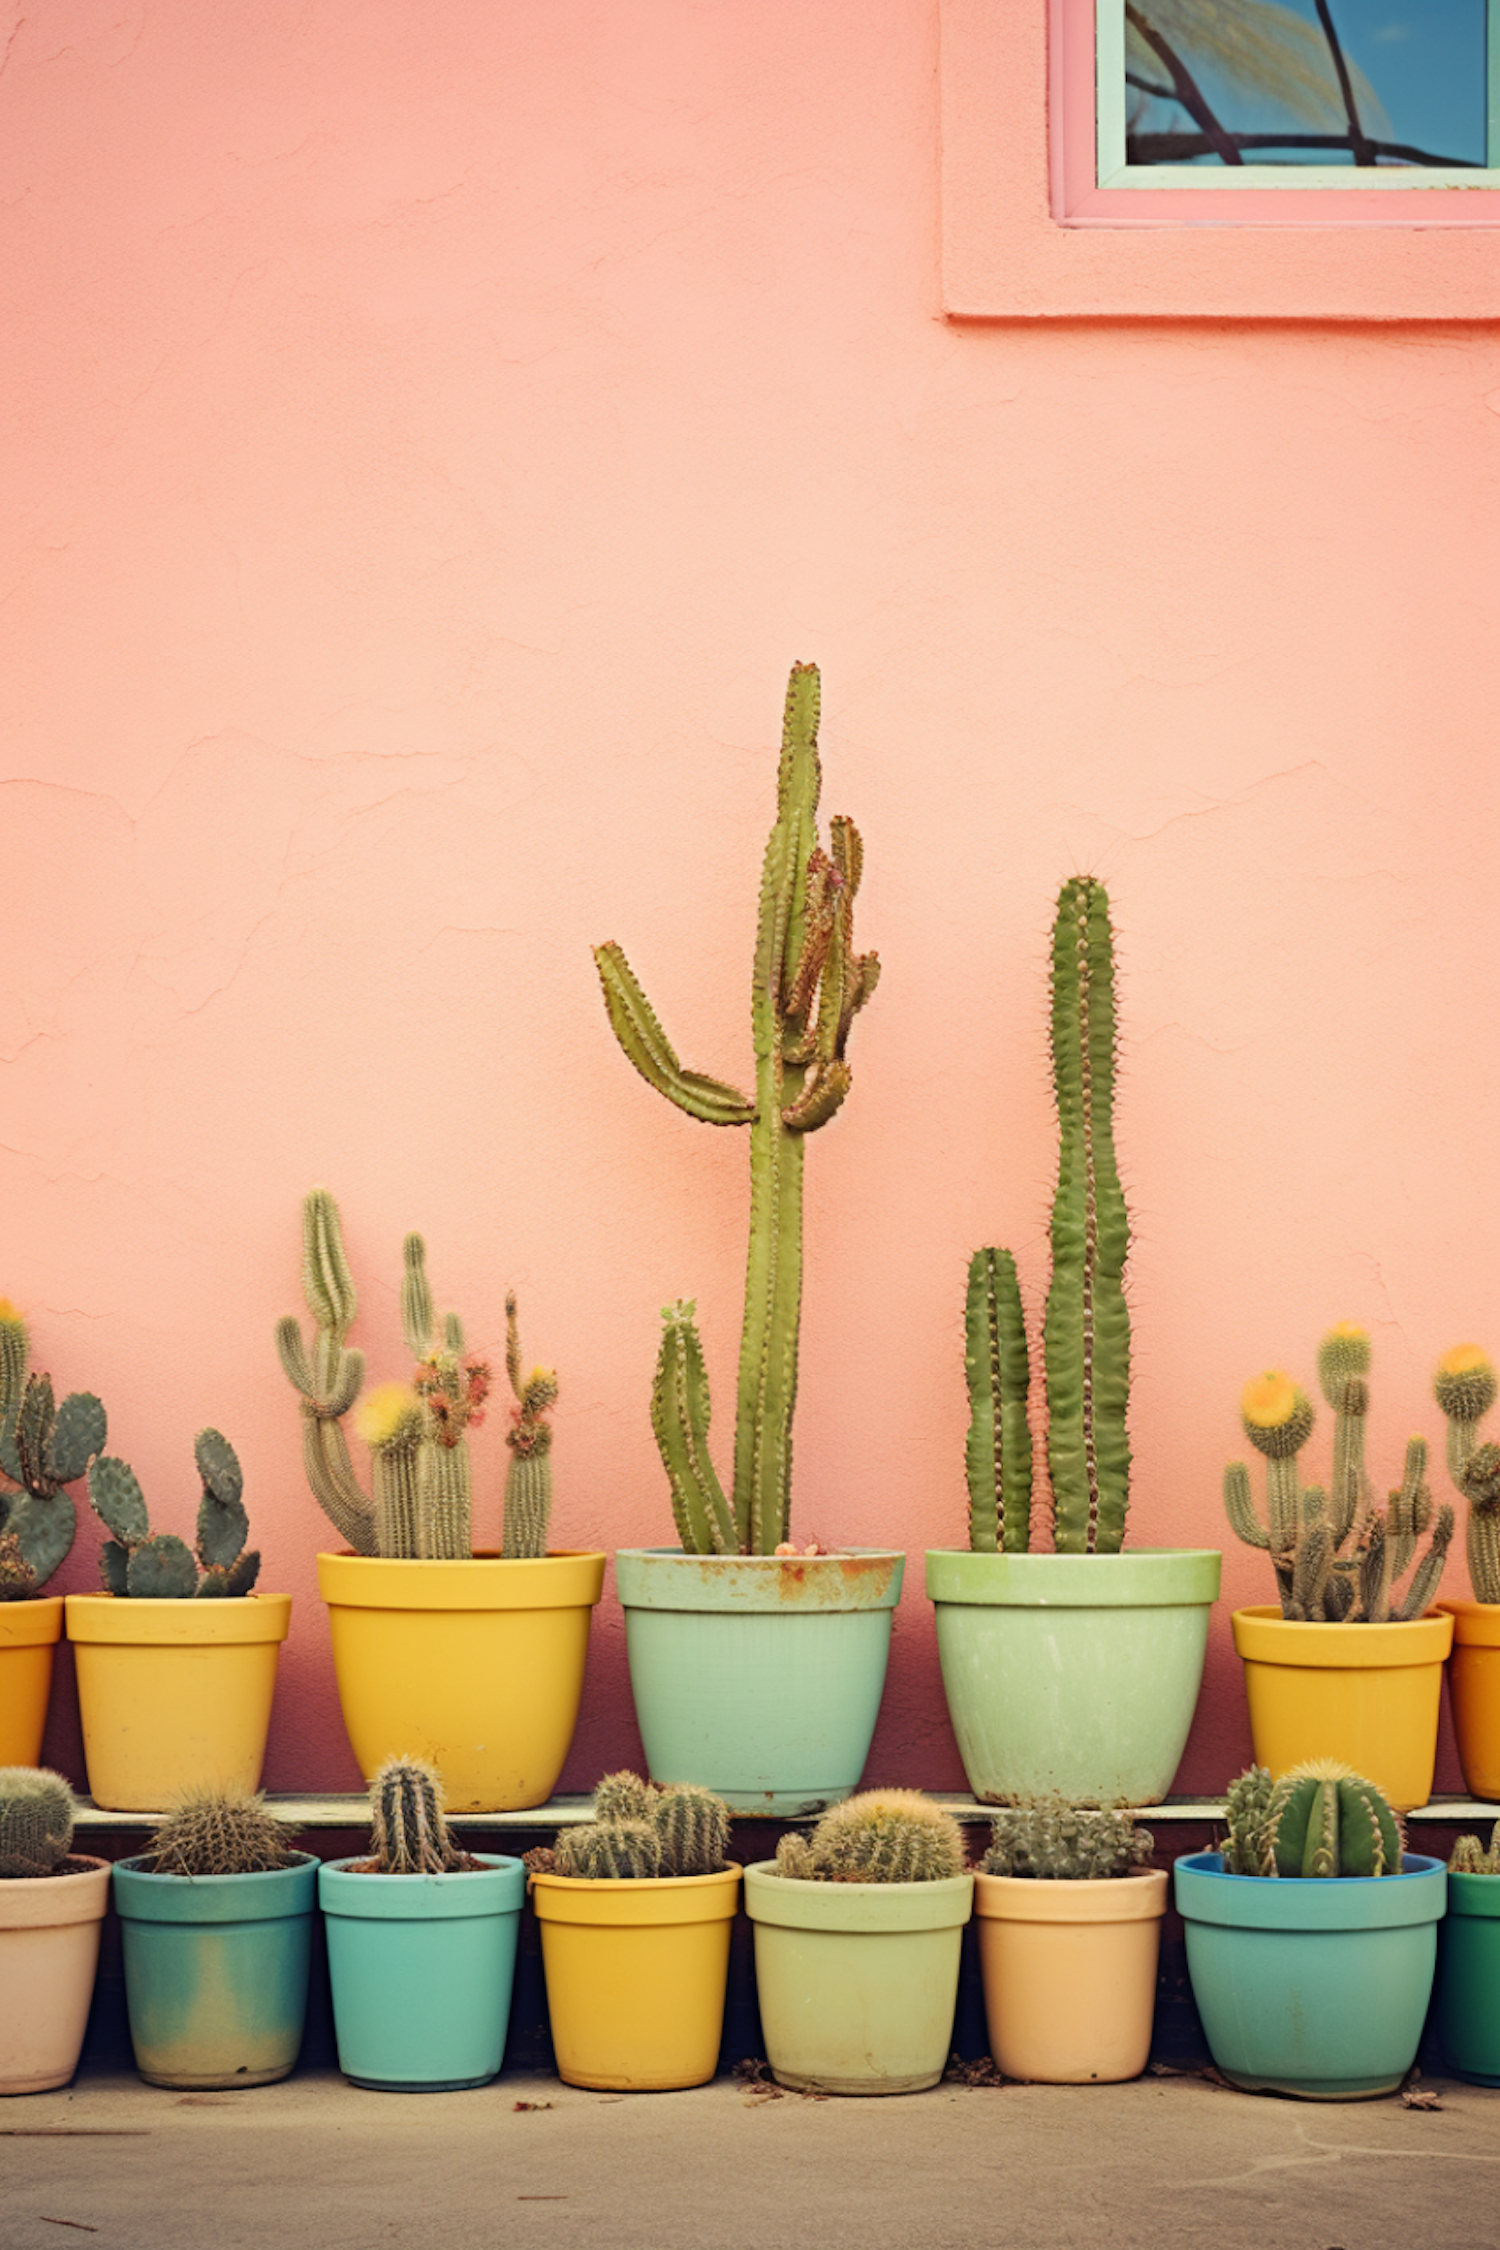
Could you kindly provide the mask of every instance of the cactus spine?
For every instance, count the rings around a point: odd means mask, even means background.
[[[208,1787],[185,1794],[157,1825],[144,1854],[148,1872],[187,1877],[207,1877],[279,1870],[293,1863],[290,1839],[293,1831],[270,1810],[261,1794],[229,1788]]]
[[[74,1825],[75,1805],[71,1788],[63,1777],[48,1769],[20,1767],[0,1768],[0,1879],[23,1879],[49,1876],[59,1867],[70,1851]]]
[[[93,1394],[71,1393],[57,1405],[48,1373],[28,1374],[28,1334],[23,1316],[8,1299],[0,1299],[0,1470],[13,1489],[0,1485],[0,1601],[29,1598],[38,1594],[69,1554],[76,1533],[77,1507],[65,1487],[84,1475],[90,1460],[106,1443],[107,1425],[104,1407]]]
[[[1274,1781],[1266,1769],[1252,1766],[1231,1785],[1228,1802],[1228,1834],[1223,1853],[1227,1873],[1264,1878],[1376,1877],[1400,1873],[1404,1839],[1401,1824],[1379,1788],[1346,1766],[1327,1760],[1304,1763]]]
[[[852,1019],[876,989],[878,958],[853,951],[853,905],[862,872],[862,843],[851,821],[833,818],[828,852],[819,846],[816,821],[821,775],[817,746],[821,686],[816,666],[795,664],[788,684],[778,778],[777,813],[765,853],[752,985],[755,1096],[682,1068],[621,948],[610,942],[595,950],[609,1019],[625,1055],[653,1088],[700,1122],[751,1128],[751,1206],[745,1309],[740,1356],[732,1502],[726,1498],[706,1448],[710,1397],[690,1300],[666,1308],[651,1411],[682,1545],[695,1553],[772,1553],[787,1538],[802,1269],[802,1204],[805,1136],[835,1116],[851,1086],[846,1050]]]
[[[778,1846],[777,1872],[792,1879],[889,1884],[946,1880],[965,1873],[963,1833],[952,1816],[914,1790],[891,1789],[866,1792],[851,1797],[822,1815],[809,1840],[790,1833]]]
[[[371,1847],[379,1872],[386,1874],[438,1874],[456,1871],[464,1865],[464,1857],[453,1844],[446,1825],[441,1780],[436,1770],[425,1762],[391,1758],[379,1767],[369,1783],[372,1826]]]
[[[261,1559],[257,1550],[245,1551],[249,1523],[242,1501],[242,1473],[234,1449],[219,1431],[205,1428],[195,1438],[194,1455],[202,1486],[196,1529],[196,1552],[175,1534],[152,1534],[142,1489],[129,1465],[119,1457],[100,1455],[88,1467],[88,1491],[91,1505],[112,1536],[100,1550],[101,1580],[106,1591],[121,1598],[221,1598],[248,1595],[257,1580]]]
[[[1478,1443],[1478,1425],[1497,1397],[1497,1379],[1494,1367],[1479,1346],[1460,1345],[1444,1355],[1435,1376],[1434,1393],[1447,1422],[1447,1463],[1451,1477],[1467,1500],[1466,1551],[1472,1590],[1478,1602],[1500,1604],[1500,1446]]]
[[[627,1819],[589,1823],[560,1832],[555,1849],[555,1872],[568,1877],[589,1880],[651,1880],[663,1873],[661,1844],[654,1825],[644,1819]]]
[[[1124,1809],[1080,1810],[1056,1795],[1025,1801],[993,1815],[992,1839],[982,1864],[984,1872],[1000,1876],[1074,1880],[1124,1877],[1150,1860],[1155,1842],[1149,1831],[1137,1825],[1132,1813]]]
[[[971,1412],[966,1461],[970,1503],[970,1546],[975,1552],[1024,1551],[1029,1547],[1032,1480],[1032,1441],[1027,1413],[1029,1358],[1015,1262],[1009,1250],[986,1248],[975,1252],[970,1262],[966,1308],[966,1370]]]
[[[1227,1834],[1223,1848],[1225,1872],[1247,1876],[1258,1876],[1262,1873],[1261,1844],[1270,1810],[1273,1782],[1269,1769],[1253,1765],[1230,1783],[1227,1799]]]
[[[592,1821],[560,1832],[554,1851],[539,1858],[546,1871],[578,1879],[643,1880],[659,1877],[689,1877],[721,1872],[727,1861],[730,1816],[722,1799],[695,1785],[658,1788],[628,1770],[605,1776],[595,1791]]]
[[[506,1439],[511,1455],[505,1486],[502,1553],[507,1557],[532,1558],[545,1556],[552,1500],[551,1424],[546,1418],[559,1393],[555,1372],[539,1366],[523,1377],[516,1300],[512,1292],[506,1298],[507,1336],[506,1363],[508,1380],[516,1401]]]

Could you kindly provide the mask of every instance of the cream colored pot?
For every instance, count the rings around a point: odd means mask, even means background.
[[[106,1861],[75,1855],[69,1865],[76,1871],[44,1877],[0,1880],[0,2095],[40,2092],[67,2085],[77,2068],[92,1998],[102,1922],[109,1897],[110,1867]]]
[[[1164,1870],[1146,1870],[1118,1878],[1057,1881],[975,1874],[975,1914],[991,2054],[1004,2077],[1049,2083],[1119,2082],[1141,2074],[1150,2050],[1162,1918],[1166,1909],[1168,1876]]]

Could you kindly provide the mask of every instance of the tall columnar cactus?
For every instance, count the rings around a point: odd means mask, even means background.
[[[174,1534],[152,1534],[141,1486],[127,1462],[102,1454],[89,1465],[88,1488],[91,1505],[112,1536],[100,1550],[101,1579],[107,1593],[139,1598],[238,1597],[251,1592],[261,1567],[259,1551],[245,1551],[249,1523],[242,1501],[242,1473],[234,1449],[218,1430],[204,1429],[195,1438],[194,1455],[202,1486],[196,1529],[196,1553]]]
[[[821,685],[815,665],[793,666],[785,706],[775,819],[764,860],[752,986],[755,1096],[683,1068],[623,953],[612,941],[595,949],[609,1020],[628,1059],[653,1088],[700,1122],[750,1129],[751,1205],[745,1314],[741,1342],[732,1499],[727,1499],[707,1450],[709,1391],[691,1300],[667,1306],[652,1403],[653,1425],[667,1474],[680,1543],[692,1553],[771,1553],[787,1539],[802,1270],[802,1204],[805,1137],[834,1117],[851,1088],[846,1049],[853,1017],[876,989],[878,958],[853,949],[853,905],[861,877],[863,844],[851,820],[833,818],[827,853],[819,845],[816,818],[822,776],[816,747]]]
[[[923,1882],[945,1880],[965,1872],[963,1833],[952,1816],[914,1790],[889,1789],[865,1792],[845,1800],[822,1816],[808,1840],[791,1833],[778,1846],[777,1872],[792,1879],[874,1883]]]
[[[292,1864],[291,1827],[274,1815],[261,1794],[230,1788],[209,1786],[186,1793],[157,1824],[143,1855],[147,1872],[188,1877],[208,1877],[280,1870]]]
[[[1155,1841],[1126,1808],[1079,1809],[1060,1796],[1045,1796],[1002,1809],[993,1816],[992,1839],[981,1866],[987,1874],[1054,1880],[1080,1880],[1123,1877],[1150,1861]]]
[[[103,1449],[108,1431],[104,1407],[93,1394],[73,1393],[57,1405],[48,1373],[28,1374],[28,1338],[24,1317],[8,1299],[0,1299],[0,1471],[11,1485],[0,1485],[0,1601],[30,1598],[39,1593],[69,1554],[76,1532],[76,1504],[65,1488],[84,1475],[91,1458]]]
[[[1495,1401],[1498,1387],[1496,1372],[1487,1355],[1475,1344],[1455,1346],[1440,1360],[1433,1391],[1447,1422],[1447,1462],[1450,1474],[1467,1501],[1467,1558],[1473,1594],[1479,1602],[1500,1604],[1500,1445],[1478,1442],[1478,1426]]]
[[[559,1394],[555,1371],[538,1366],[523,1376],[516,1299],[511,1292],[506,1297],[507,1336],[506,1363],[508,1380],[516,1401],[506,1439],[511,1456],[506,1479],[503,1516],[503,1556],[517,1558],[545,1557],[552,1500],[551,1424],[547,1417]]]
[[[76,1805],[69,1785],[62,1776],[43,1768],[0,1767],[0,1879],[22,1879],[51,1876],[71,1850]]]
[[[371,1848],[379,1872],[387,1874],[436,1874],[461,1869],[465,1859],[450,1839],[446,1823],[441,1779],[434,1767],[421,1761],[391,1758],[379,1767],[369,1783],[372,1827]]]
[[[1116,1553],[1124,1541],[1131,1453],[1127,1427],[1131,1328],[1122,1285],[1130,1228],[1114,1152],[1112,1116],[1116,1033],[1113,950],[1107,893],[1096,879],[1081,876],[1063,885],[1052,938],[1050,1037],[1060,1141],[1058,1175],[1051,1220],[1052,1272],[1043,1333],[1048,1418],[1047,1451],[1054,1543],[1059,1553]],[[968,1463],[972,1546],[1024,1551],[1029,1539],[1031,1443],[1027,1417],[1028,1367],[1021,1305],[1010,1253],[985,1249],[970,1262],[966,1360],[971,1406]]]
[[[1226,1513],[1237,1537],[1270,1553],[1284,1618],[1295,1621],[1374,1623],[1409,1620],[1422,1615],[1435,1594],[1455,1527],[1453,1507],[1435,1508],[1427,1478],[1427,1444],[1419,1434],[1407,1441],[1402,1482],[1389,1492],[1386,1509],[1377,1507],[1364,1465],[1370,1355],[1368,1334],[1343,1323],[1326,1334],[1317,1350],[1320,1388],[1335,1417],[1332,1486],[1303,1485],[1299,1457],[1314,1427],[1314,1410],[1304,1391],[1282,1370],[1272,1370],[1248,1383],[1241,1398],[1241,1421],[1248,1440],[1266,1460],[1267,1512],[1263,1521],[1254,1505],[1248,1468],[1241,1460],[1226,1466],[1223,1490]],[[1430,1531],[1430,1545],[1412,1570],[1403,1596],[1394,1586],[1413,1564],[1420,1541]]]

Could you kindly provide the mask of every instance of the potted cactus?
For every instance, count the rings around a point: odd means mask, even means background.
[[[113,1810],[159,1810],[185,1790],[218,1785],[251,1792],[259,1785],[279,1657],[289,1626],[291,1596],[255,1594],[260,1555],[245,1548],[248,1529],[240,1464],[231,1444],[217,1430],[205,1429],[195,1439],[194,1458],[201,1485],[194,1550],[175,1534],[152,1532],[141,1486],[125,1460],[100,1453],[87,1470],[90,1503],[110,1535],[99,1552],[103,1592],[66,1596],[67,1630],[75,1655],[86,1764],[95,1803]]]
[[[774,821],[765,853],[752,981],[753,1095],[683,1068],[619,945],[606,943],[595,954],[610,1023],[627,1058],[655,1091],[699,1122],[748,1130],[752,1205],[731,1489],[726,1493],[708,1450],[709,1385],[691,1299],[665,1307],[651,1409],[680,1545],[672,1549],[622,1549],[616,1564],[634,1698],[649,1770],[658,1781],[699,1783],[723,1795],[735,1810],[811,1811],[848,1793],[859,1780],[878,1712],[904,1558],[892,1550],[797,1551],[791,1540],[791,1441],[798,1363],[806,1138],[835,1118],[851,1087],[847,1048],[853,1020],[876,988],[879,959],[853,951],[853,907],[862,872],[862,842],[851,820],[833,818],[826,852],[818,840],[820,680],[815,665],[794,665],[786,697]]]
[[[1443,1666],[1453,1635],[1452,1615],[1430,1610],[1454,1531],[1454,1508],[1434,1502],[1427,1477],[1427,1442],[1420,1434],[1408,1438],[1401,1481],[1381,1509],[1365,1467],[1371,1343],[1365,1330],[1345,1322],[1326,1332],[1317,1349],[1318,1384],[1335,1420],[1329,1484],[1304,1484],[1300,1457],[1315,1424],[1315,1411],[1304,1389],[1280,1368],[1251,1380],[1241,1398],[1244,1435],[1265,1460],[1266,1512],[1256,1511],[1247,1464],[1235,1460],[1225,1470],[1223,1504],[1236,1536],[1270,1554],[1280,1601],[1237,1610],[1232,1620],[1235,1646],[1244,1664],[1255,1758],[1277,1775],[1314,1754],[1337,1756],[1373,1778],[1401,1812],[1425,1804],[1432,1785]],[[1440,1374],[1437,1395],[1454,1407],[1465,1402],[1445,1387]]]
[[[66,2085],[74,2075],[83,2044],[97,1967],[101,1926],[108,1904],[110,1873],[107,1861],[71,1853],[75,1808],[69,1783],[46,1768],[0,1768],[0,2095],[40,2092]]]
[[[1500,1822],[1495,1823],[1487,1848],[1475,1834],[1459,1838],[1448,1860],[1447,1912],[1441,1934],[1435,2005],[1439,2037],[1446,2066],[1460,2077],[1485,2085],[1500,2086]]]
[[[1184,1920],[1191,1986],[1214,2061],[1227,2078],[1243,2088],[1331,2100],[1363,2098],[1397,2090],[1415,2058],[1432,1989],[1447,1877],[1441,1860],[1403,1853],[1402,1825],[1380,1789],[1339,1762],[1318,1759],[1274,1779],[1265,1767],[1253,1767],[1231,1784],[1224,1848],[1178,1858],[1174,1870],[1175,1901]]]
[[[1453,1617],[1453,1641],[1447,1673],[1454,1728],[1465,1784],[1472,1795],[1491,1800],[1500,1799],[1500,1444],[1478,1441],[1479,1424],[1498,1394],[1496,1371],[1481,1347],[1465,1343],[1444,1354],[1433,1387],[1447,1424],[1448,1470],[1466,1503],[1466,1552],[1472,1598],[1448,1598],[1439,1606]]]
[[[70,1552],[76,1532],[77,1506],[66,1488],[81,1478],[106,1441],[106,1411],[93,1394],[74,1393],[56,1402],[50,1374],[28,1371],[29,1341],[24,1317],[8,1299],[0,1299],[0,1764],[35,1765],[41,1753],[55,1649],[63,1631],[63,1598],[44,1589]]]
[[[592,1821],[559,1831],[556,1846],[525,1855],[541,1936],[552,2036],[559,2075],[571,2085],[620,2090],[658,2090],[703,2084],[715,2074],[722,2036],[731,1931],[738,1902],[741,1869],[729,1860],[729,1813],[722,1799],[694,1785],[660,1789],[629,1771],[606,1776],[595,1791]]]
[[[282,2079],[295,2067],[304,2032],[317,1875],[317,1859],[291,1848],[291,1831],[258,1796],[232,1787],[187,1791],[156,1827],[145,1852],[115,1863],[112,1892],[121,1922],[127,2006],[137,2069],[152,2084],[186,2089],[251,2087]]]
[[[1162,1922],[1167,1900],[1167,1872],[1150,1866],[1154,1838],[1124,1809],[1080,1810],[1053,1796],[996,1812],[989,1849],[975,1874],[975,1909],[986,2015],[993,2059],[1005,2077],[1053,2083],[1119,2082],[1143,2072],[1150,2051]]]
[[[325,1862],[318,1875],[319,1897],[325,1920],[339,2067],[354,2083],[381,2090],[438,2091],[484,2084],[498,2074],[504,2054],[526,1873],[519,1858],[467,1853],[448,1834],[441,1779],[433,1765],[393,1758],[379,1768],[369,1783],[372,1830],[369,1856]]]
[[[329,1612],[341,1706],[354,1754],[367,1781],[392,1754],[414,1752],[438,1766],[454,1810],[506,1810],[543,1803],[555,1788],[576,1725],[592,1610],[603,1589],[604,1553],[548,1548],[552,1479],[550,1410],[557,1397],[557,1377],[548,1368],[523,1369],[515,1297],[507,1296],[507,1376],[513,1396],[501,1552],[473,1549],[469,1431],[480,1425],[490,1382],[489,1364],[467,1353],[459,1315],[436,1318],[421,1235],[405,1237],[401,1305],[404,1343],[415,1364],[411,1381],[378,1385],[361,1401],[366,1355],[346,1343],[359,1306],[336,1203],[325,1189],[313,1189],[303,1205],[303,1287],[315,1329],[310,1343],[292,1315],[277,1325],[278,1356],[301,1404],[305,1468],[312,1493],[347,1547],[318,1557],[319,1584]],[[370,1490],[356,1477],[344,1429],[350,1411],[371,1455]]]
[[[825,1812],[809,1836],[793,1830],[781,1839],[775,1859],[746,1867],[746,1908],[754,1927],[757,1989],[767,2056],[777,2082],[804,2091],[857,2095],[912,2093],[939,2083],[951,2049],[964,1926],[970,1917],[975,1879],[966,1867],[963,1835],[953,1817],[915,1791],[895,1789],[860,1793]]]
[[[1051,1221],[1052,1272],[1044,1319],[1048,1489],[1044,1504],[1034,1503],[1026,1326],[1015,1260],[1006,1249],[982,1248],[971,1258],[965,1311],[970,1548],[929,1553],[926,1590],[936,1606],[938,1646],[949,1710],[972,1792],[985,1801],[1006,1802],[1058,1793],[1079,1804],[1148,1804],[1169,1791],[1193,1718],[1221,1564],[1217,1550],[1123,1549],[1129,1494],[1129,1316],[1122,1286],[1130,1228],[1114,1152],[1112,1113],[1116,1035],[1113,948],[1107,893],[1096,879],[1080,876],[1061,887],[1051,941],[1051,1044],[1060,1158]],[[1044,1520],[1051,1551],[1031,1551]]]

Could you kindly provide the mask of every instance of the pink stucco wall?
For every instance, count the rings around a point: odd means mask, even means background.
[[[627,1069],[604,1025],[589,944],[621,939],[688,1061],[743,1076],[753,901],[787,664],[823,665],[828,809],[852,812],[868,844],[862,927],[888,974],[858,1033],[852,1101],[812,1149],[796,1523],[826,1540],[899,1543],[913,1555],[872,1772],[957,1785],[919,1552],[964,1538],[961,1298],[968,1250],[1007,1241],[1039,1302],[1054,1146],[1045,1056],[1045,939],[1059,879],[1092,869],[1115,897],[1125,1025],[1118,1133],[1134,1214],[1136,1542],[1223,1544],[1218,1484],[1245,1375],[1280,1359],[1306,1373],[1320,1326],[1344,1316],[1375,1331],[1378,1476],[1429,1408],[1428,1368],[1459,1337],[1500,1343],[1494,1144],[1500,1073],[1495,817],[1498,357],[1484,326],[958,325],[941,317],[934,0],[596,0],[55,3],[6,16],[0,123],[6,221],[4,969],[0,1272],[60,1384],[97,1387],[166,1527],[187,1526],[192,1431],[213,1420],[240,1446],[267,1583],[296,1595],[267,1776],[274,1787],[352,1786],[312,1564],[325,1530],[300,1477],[297,1415],[270,1346],[275,1316],[298,1307],[298,1199],[317,1180],[342,1198],[374,1374],[401,1371],[395,1296],[402,1231],[422,1227],[437,1288],[493,1348],[507,1283],[521,1290],[528,1348],[560,1367],[557,1538],[611,1548],[670,1535],[645,1405],[661,1303],[696,1294],[727,1430],[741,1289],[745,1145],[670,1112]],[[1227,1607],[1266,1596],[1264,1565],[1234,1549],[1183,1787],[1219,1784],[1248,1749]],[[618,1610],[605,1598],[568,1787],[635,1752]],[[481,1532],[498,1522],[499,1419],[477,1441]],[[61,1584],[93,1582],[91,1523]],[[77,1765],[66,1703],[48,1751]]]

